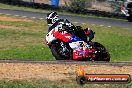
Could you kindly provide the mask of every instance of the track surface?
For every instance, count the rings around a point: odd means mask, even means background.
[[[66,60],[62,61],[64,60],[60,61],[34,61],[26,60],[28,61],[14,60],[0,60],[0,63],[27,63],[31,64],[29,63],[36,64],[78,64],[82,65],[80,64],[87,65],[106,65],[119,66],[132,66],[132,62],[109,62],[111,63],[107,62],[97,62],[83,61],[64,61]]]
[[[111,19],[99,18],[85,17],[76,16],[64,15],[60,15],[61,18],[65,18],[72,22],[86,23],[95,24],[109,26],[119,27],[128,28],[132,29],[132,22],[128,22],[124,20],[117,20]],[[0,13],[2,14],[6,14],[17,15],[27,17],[44,19],[46,17],[46,13],[42,13],[32,12],[24,11],[14,10],[4,9],[0,9]]]

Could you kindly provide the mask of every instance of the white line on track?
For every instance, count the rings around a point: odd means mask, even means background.
[[[82,23],[84,25],[87,23]]]
[[[101,27],[105,25],[100,25]]]
[[[107,26],[110,28],[112,26]]]
[[[12,14],[4,14],[8,16]]]
[[[72,22],[75,23],[80,23],[78,22]]]
[[[23,16],[21,17],[26,18],[28,16]]]
[[[17,17],[20,15],[13,15]]]
[[[34,19],[37,17],[30,17]]]
[[[44,20],[44,18],[39,18],[40,20]]]
[[[10,16],[12,14],[6,14],[4,15]],[[26,18],[28,16],[22,16],[20,17]],[[44,20],[44,18],[39,18],[39,20]],[[32,17],[30,18],[35,19],[37,17]],[[17,17],[21,15],[13,15]],[[76,24],[80,22],[72,22]],[[102,27],[103,26],[104,26],[106,25],[98,25]],[[84,25],[87,23],[80,23]],[[107,26],[107,27],[111,28],[111,26]],[[93,26],[96,24],[91,24]],[[2,13],[0,13],[0,14],[4,14]]]

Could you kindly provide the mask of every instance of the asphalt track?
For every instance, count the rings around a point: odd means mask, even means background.
[[[132,22],[128,22],[127,20],[122,20],[110,19],[102,18],[88,17],[73,16],[67,15],[60,15],[61,18],[65,18],[74,23],[78,23],[87,24],[87,23],[92,24],[99,24],[97,25],[112,27],[110,26],[114,27],[117,27],[128,28],[132,29]],[[44,20],[46,16],[46,13],[29,12],[27,11],[14,10],[4,9],[0,9],[0,14],[4,14],[18,16],[26,17],[35,18],[39,19]]]
[[[117,66],[132,66],[132,62],[98,62],[84,61],[67,61],[63,60],[55,61],[37,61],[25,60],[27,61],[19,60],[0,60],[0,63],[24,63],[31,64],[29,63],[34,64],[70,64],[68,65],[73,64],[78,64],[82,65],[80,64],[87,65],[104,65]]]

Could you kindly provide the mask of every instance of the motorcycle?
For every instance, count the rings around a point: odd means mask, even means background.
[[[122,7],[121,6],[121,11],[124,15],[125,14],[126,17],[129,22],[132,22],[132,1],[125,1]]]
[[[81,27],[77,26],[76,30],[71,30],[69,27],[69,29],[65,27],[56,26],[56,27],[52,29],[47,33],[46,38],[46,42],[49,47],[51,50],[52,54],[56,59],[57,60],[68,60],[85,61],[110,61],[110,55],[109,53],[103,45],[97,42],[92,42],[93,37],[90,38],[89,41],[85,41],[86,38],[89,37],[91,32],[93,33],[93,31],[85,30],[87,33],[87,35],[82,33],[85,33],[84,32],[84,30],[80,29],[79,28]],[[77,36],[82,35],[81,34],[83,35],[83,36],[82,38]],[[84,40],[84,36],[85,35],[86,36]],[[77,34],[78,32],[78,35]]]

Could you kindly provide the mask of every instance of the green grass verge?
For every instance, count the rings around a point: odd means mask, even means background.
[[[37,20],[35,20],[30,22],[18,21],[19,22],[15,21],[0,21],[0,25],[5,25],[10,27],[11,25],[11,28],[0,28],[0,42],[1,40],[0,47],[0,59],[15,59],[32,60],[54,60],[52,55],[51,55],[50,51],[47,46],[43,44],[43,40],[45,36],[47,27],[45,22]]]
[[[54,11],[55,11],[60,14],[65,15],[79,16],[86,17],[99,18],[108,19],[121,20],[127,20],[125,19],[120,19],[114,18],[104,17],[92,15],[88,14],[90,15],[78,14],[74,13],[66,11],[67,10],[50,10],[42,9],[38,9],[27,7],[17,6],[4,4],[0,3],[0,7],[1,9],[5,9],[18,10],[26,11],[35,12],[44,13],[48,13]]]
[[[5,25],[10,27],[12,28],[0,28],[0,59],[13,59],[32,60],[54,60],[54,59],[47,45],[44,45],[43,42],[45,36],[47,32],[47,25],[45,21],[35,20],[31,20],[30,22],[20,21],[19,22],[15,21],[6,21],[0,20],[0,25]],[[92,28],[96,33],[94,38],[93,41],[96,41],[102,44],[109,50],[111,57],[111,61],[115,61],[113,62],[120,61],[132,61],[132,30],[130,29],[118,28],[110,27],[112,28],[107,27],[103,27],[96,25],[92,26],[94,25],[86,24],[88,25],[80,25],[85,28],[88,27]],[[76,24],[74,25],[78,25],[80,24]]]
[[[13,81],[0,81],[0,88],[130,88],[132,87],[132,83],[128,84],[92,84],[80,85],[75,82],[69,82],[71,83],[67,82],[55,82],[44,80],[38,80],[27,82],[29,81],[21,81],[15,80]]]

